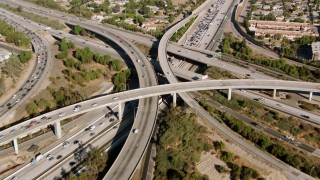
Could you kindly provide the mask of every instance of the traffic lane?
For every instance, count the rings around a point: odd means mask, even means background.
[[[72,152],[77,148],[78,148],[79,144],[74,142],[76,141],[80,142],[85,143],[91,139],[95,134],[97,134],[102,131],[107,127],[111,125],[115,121],[110,122],[110,119],[106,120],[103,114],[103,116],[99,118],[97,122],[93,124],[97,127],[92,130],[87,130],[85,127],[78,135],[68,139],[66,141],[70,143],[68,146],[64,147],[63,144],[64,142],[58,145],[53,151],[49,152],[43,153],[44,157],[44,159],[37,163],[33,165],[29,166],[31,168],[26,168],[22,171],[21,171],[14,176],[28,179],[32,179],[48,169],[53,165],[58,162],[66,156],[70,154],[70,152]],[[45,159],[47,155],[50,155],[54,156],[54,159],[50,161],[46,159]],[[101,123],[105,123],[105,126],[100,127],[99,124]],[[58,156],[62,156],[62,157],[58,159]],[[114,116],[110,118],[115,118]],[[94,133],[94,135],[90,134]]]
[[[179,46],[176,46],[168,44],[168,52],[184,57],[188,58],[192,60],[200,62],[211,66],[215,66],[232,72],[240,75],[244,77],[249,77],[253,79],[262,79],[271,80],[275,79],[275,78],[262,74],[263,73],[253,71],[247,68],[245,68],[235,65],[234,64],[219,60],[216,58],[212,57],[208,57],[207,55],[193,51],[189,51],[189,50]]]
[[[257,102],[267,106],[285,113],[293,115],[301,119],[318,124],[320,124],[319,120],[320,118],[320,117],[316,115],[309,112],[305,111],[301,109],[295,108],[274,100],[268,99],[270,98],[264,98],[263,96],[262,100],[257,100],[262,97],[261,96],[251,93],[247,93],[247,91],[239,91],[235,92],[237,93],[244,97],[248,98],[252,100],[256,100]],[[301,115],[305,115],[309,117],[310,118],[305,118]]]
[[[94,147],[99,147],[103,146],[107,143],[105,142],[113,143],[110,145],[114,146],[115,145],[117,140],[121,139],[123,135],[128,134],[128,130],[129,132],[131,127],[130,125],[132,124],[133,114],[128,115],[130,116],[124,115],[124,119],[121,123],[121,125],[120,126],[120,122],[118,122],[112,126],[112,127],[105,131],[93,140],[92,140],[90,144]],[[52,179],[57,176],[61,174],[61,170],[63,167],[65,171],[66,169],[66,172],[70,171],[69,167],[70,168],[73,166],[75,166],[79,163],[76,159],[75,161],[73,155],[70,156],[73,158],[67,158],[66,162],[61,163],[56,167],[51,168],[50,172],[47,172],[50,174],[45,174],[41,175],[41,178]],[[51,170],[54,169],[53,171]]]
[[[279,140],[282,140],[292,144],[308,152],[313,153],[316,149],[312,147],[302,143],[296,140],[293,141],[286,138],[286,136],[272,129],[266,125],[263,124],[252,119],[233,110],[232,109],[222,105],[220,103],[216,102],[211,99],[207,99],[206,97],[206,100],[210,102],[213,105],[219,110],[223,112],[227,112],[233,116],[243,121],[257,129],[264,131],[268,134],[272,135],[273,136]],[[202,94],[198,93],[193,93],[195,98],[195,96],[203,96]]]

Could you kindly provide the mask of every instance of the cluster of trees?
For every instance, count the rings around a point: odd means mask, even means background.
[[[8,60],[6,60],[5,64],[1,69],[3,74],[7,75],[13,78],[15,77],[19,77],[23,69],[22,66],[22,64],[18,56],[14,54],[13,55],[12,54]]]
[[[95,62],[103,65],[109,65],[109,64],[112,60],[111,56],[110,55],[106,55],[94,54],[93,59]],[[119,60],[114,60],[117,61]],[[120,63],[121,65],[121,62]]]
[[[1,96],[6,92],[6,88],[5,84],[4,79],[2,76],[0,79],[0,96]]]
[[[34,116],[38,114],[40,112],[45,111],[49,111],[51,107],[51,103],[50,100],[45,99],[41,98],[40,100],[36,100],[33,102],[27,104],[26,106],[26,110],[29,115]]]
[[[222,68],[219,68],[215,66],[211,66],[206,69],[205,74],[209,76],[210,78],[215,79],[227,78],[230,79],[237,79],[237,77],[236,77],[229,72],[221,69]]]
[[[225,151],[223,150],[225,146],[223,142],[219,141],[214,141],[214,146],[216,150],[217,150],[219,154],[219,158],[225,162],[226,162],[230,170],[230,171],[225,167],[220,165],[216,166],[216,169],[221,173],[226,173],[230,172],[230,177],[231,175],[232,179],[241,179],[246,180],[251,178],[258,179],[263,179],[260,175],[256,170],[246,166],[240,166],[234,162],[235,157],[233,153],[231,152]]]
[[[54,43],[59,45],[59,51],[61,51],[60,53],[56,55],[56,58],[61,59],[63,59],[67,57],[68,55],[68,50],[71,49],[75,48],[75,47],[74,43],[70,42],[68,42],[64,39],[62,39],[59,44],[59,42]]]
[[[279,143],[272,140],[267,136],[262,133],[255,130],[249,126],[244,124],[243,122],[233,117],[223,116],[225,117],[222,117],[223,120],[230,128],[238,133],[245,138],[251,141],[257,145],[261,148],[267,151],[271,154],[288,164],[298,169],[299,169],[307,174],[310,174],[315,177],[320,177],[320,165],[314,164],[309,160],[299,154],[296,153],[289,149],[284,147],[280,144]],[[312,169],[313,165],[315,167],[313,172]]]
[[[269,21],[276,21],[276,17],[272,14],[270,13],[266,15],[262,15],[260,16],[260,20]]]
[[[317,81],[317,77],[319,77],[320,76],[319,72],[311,70],[305,66],[296,66],[287,64],[285,60],[281,59],[275,60],[270,60],[266,57],[262,57],[252,56],[252,51],[250,47],[246,45],[246,40],[244,39],[241,41],[236,40],[235,38],[228,34],[226,34],[226,38],[222,41],[222,44],[221,49],[223,53],[231,54],[236,57],[240,58],[247,61],[250,61],[256,64],[261,65],[270,69],[283,72],[293,77],[311,81]],[[296,43],[299,44],[304,44],[308,42],[310,42],[317,38],[302,37],[304,38],[299,38]],[[286,48],[284,51],[286,52],[288,51],[292,52],[295,50]]]
[[[0,34],[6,37],[6,41],[9,43],[13,43],[17,46],[22,46],[26,47],[30,46],[30,39],[23,34],[22,32],[16,31],[15,30],[15,29],[4,21],[2,20],[0,20]]]
[[[263,121],[272,127],[278,127],[274,129],[280,130],[284,132],[290,133],[290,135],[297,136],[304,132],[303,138],[308,139],[308,143],[316,143],[320,138],[320,130],[316,128],[316,129],[306,123],[302,122],[291,116],[287,117],[286,116],[282,116],[276,111],[271,110],[262,106],[254,101],[249,101],[241,97],[234,95],[232,99],[228,101],[224,92],[216,91],[204,91],[203,93],[207,94],[213,99],[226,106],[234,110],[239,111],[244,114],[259,121]],[[200,99],[199,104],[205,108],[210,114],[219,114],[213,107],[208,105],[205,99]]]
[[[64,64],[66,67],[75,68],[78,70],[81,70],[82,68],[82,63],[79,61],[75,60],[72,58],[67,58],[64,62]]]
[[[85,48],[81,48],[77,49],[75,53],[75,57],[81,62],[84,63],[88,63],[92,62],[93,58],[93,54],[95,54],[89,49],[91,48],[86,47]]]
[[[65,76],[66,79],[71,82],[75,84],[77,84],[84,87],[86,82],[92,81],[93,80],[98,79],[103,77],[103,70],[99,68],[95,70],[86,69],[79,72],[72,72],[71,70],[67,69],[63,70],[62,72]]]
[[[47,8],[58,10],[60,11],[64,11],[64,8],[61,7],[59,3],[55,1],[41,0],[25,0],[28,1],[32,3],[34,3]]]
[[[92,17],[93,13],[90,9],[85,6],[82,6],[78,4],[74,5],[68,10],[68,12],[76,15],[76,16],[83,17],[89,19]]]
[[[117,21],[118,17],[116,16],[113,17],[108,19],[106,19],[102,20],[102,23],[108,23],[106,24],[116,25],[117,27],[121,27],[127,30],[128,30],[136,32],[143,32],[143,30],[142,29],[137,27],[134,25],[126,23],[121,21]]]
[[[129,77],[130,77],[131,73],[130,69],[125,69],[127,70],[124,70],[115,74],[112,79],[112,81],[114,85],[114,91],[119,92],[125,90],[126,90],[126,82]]]
[[[177,109],[170,109],[165,111],[163,115],[161,115],[159,130],[157,141],[157,154],[155,158],[156,166],[154,175],[156,179],[208,179],[208,176],[202,175],[196,170],[195,166],[196,162],[200,160],[201,153],[204,151],[208,152],[212,147],[212,145],[207,143],[204,136],[207,132],[206,128],[200,125],[196,121],[196,115],[183,112],[181,109],[175,108]]]
[[[23,63],[23,64],[29,61],[32,57],[32,52],[30,51],[21,51],[19,55],[19,60],[20,58],[21,63]]]
[[[174,33],[170,39],[172,41],[173,41],[177,42],[185,33],[192,24],[194,22],[195,18],[191,18],[189,22],[187,23],[186,24],[186,25],[182,27],[175,33]]]
[[[306,173],[306,174],[310,174],[315,177],[320,177],[320,163],[315,163],[301,155],[297,153],[293,150],[284,147],[276,141],[270,138],[261,132],[256,130],[239,120],[232,116],[227,115],[226,113],[222,113],[206,103],[207,102],[203,101],[199,104],[206,109],[210,109],[215,112],[215,114],[220,116],[224,123],[233,130],[248,140],[249,140],[257,145],[262,149],[267,151],[271,154],[288,164]],[[314,166],[314,170],[312,170],[313,168]]]
[[[73,33],[76,35],[86,36],[88,34],[86,30],[82,27],[79,25],[77,25],[73,27]]]
[[[305,36],[295,39],[295,41],[289,40],[289,39],[285,37],[282,39],[281,46],[280,48],[276,48],[275,50],[281,54],[283,56],[291,59],[298,60],[297,56],[297,52],[300,47],[305,47],[309,46],[312,42],[320,41],[320,37],[310,36]]]
[[[98,178],[105,169],[107,164],[108,158],[108,154],[104,151],[103,150],[96,147],[94,147],[87,155],[86,152],[83,146],[80,146],[75,154],[76,159],[80,163],[84,162],[82,160],[83,158],[81,157],[85,156],[84,163],[86,167],[86,171],[80,173],[79,176],[75,176],[72,171],[67,175],[66,179],[69,180],[87,180],[98,179]]]
[[[88,97],[88,95],[86,91],[74,90],[70,88],[61,87],[57,90],[56,90],[49,88],[49,91],[54,99],[57,106],[58,107],[62,107],[82,101],[86,100]]]

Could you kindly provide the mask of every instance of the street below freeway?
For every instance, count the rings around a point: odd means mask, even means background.
[[[315,150],[317,149],[312,147],[297,140],[292,140],[288,139],[285,135],[269,127],[268,126],[256,121],[249,117],[231,109],[215,101],[210,98],[205,96],[198,92],[193,92],[195,93],[191,93],[193,97],[197,99],[198,101],[202,98],[203,98],[212,106],[222,112],[226,112],[236,118],[248,124],[258,131],[263,131],[273,137],[279,140],[280,141],[284,141],[293,145],[305,151],[310,153],[315,156],[320,157],[320,154]]]

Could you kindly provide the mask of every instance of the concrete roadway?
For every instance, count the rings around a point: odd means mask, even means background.
[[[22,104],[32,96],[46,77],[52,66],[52,56],[50,46],[50,44],[47,39],[36,32],[33,27],[28,25],[22,26],[18,20],[15,15],[4,10],[0,12],[0,16],[5,19],[6,22],[11,25],[18,30],[22,32],[28,37],[29,37],[33,47],[36,59],[34,63],[36,63],[33,73],[21,87],[13,96],[13,97],[5,102],[0,108],[1,117],[0,118],[0,122],[5,121],[14,116],[15,110]]]
[[[140,158],[144,153],[150,138],[155,123],[156,113],[157,113],[158,99],[157,97],[150,97],[150,99],[145,99],[140,102],[136,118],[139,121],[135,121],[133,127],[135,128],[144,129],[144,133],[140,133],[137,135],[129,135],[129,136],[123,148],[118,157],[109,171],[110,174],[113,174],[113,177],[117,178],[117,176],[126,178],[131,176],[139,162]],[[44,14],[49,12],[50,17],[58,18],[59,20],[63,20],[69,24],[76,25],[78,24],[87,29],[91,31],[105,36],[126,51],[128,55],[132,60],[135,65],[139,63],[138,60],[142,61],[146,67],[144,70],[143,74],[139,72],[139,69],[136,70],[139,75],[139,83],[142,88],[145,81],[147,86],[157,85],[157,81],[155,73],[152,68],[152,67],[146,58],[138,48],[134,46],[134,44],[124,39],[119,36],[114,35],[112,32],[108,32],[104,30],[99,26],[89,21],[82,20],[73,16],[71,19],[70,16],[64,13],[58,12],[54,12],[45,8],[39,7],[23,1],[10,1],[9,4],[17,4],[23,6],[24,10],[33,5],[32,11],[37,11]],[[134,148],[134,144],[138,144],[135,142],[139,142],[142,144],[138,148]],[[135,158],[128,158],[127,154],[129,154],[129,152],[132,153],[132,157],[137,157]],[[154,123],[145,123],[151,119],[153,119]],[[142,111],[145,109],[152,109],[148,111]],[[65,16],[69,16],[66,19]],[[122,169],[119,168],[120,165]]]
[[[93,122],[89,124],[83,129],[73,136],[67,139],[63,142],[70,142],[69,146],[65,147],[64,148],[63,143],[58,144],[57,146],[48,151],[43,153],[44,159],[39,162],[34,164],[30,163],[26,165],[18,171],[5,178],[9,179],[14,176],[19,179],[33,179],[39,176],[43,173],[51,169],[65,157],[72,153],[79,147],[79,143],[73,143],[76,141],[82,142],[82,144],[86,144],[88,142],[94,137],[100,133],[107,130],[113,133],[107,133],[108,139],[113,138],[118,130],[118,128],[113,129],[113,127],[118,127],[120,123],[115,116],[110,116],[109,118],[105,118],[105,114],[102,114],[99,118],[94,120]],[[46,159],[46,156],[50,154],[55,158],[50,161]],[[92,124],[97,127],[91,131],[87,130]],[[63,158],[58,158],[57,158],[60,154]],[[117,119],[111,122],[110,119]],[[96,135],[91,135],[92,132]],[[118,111],[114,108],[116,113]],[[128,123],[127,121],[124,122]]]
[[[192,96],[198,100],[200,100],[200,97],[205,98],[206,102],[208,102],[215,108],[222,112],[226,112],[239,119],[246,123],[254,126],[253,128],[259,131],[263,131],[273,137],[274,137],[280,141],[282,140],[299,148],[305,151],[310,153],[315,156],[320,157],[319,151],[320,150],[316,151],[317,149],[312,147],[297,140],[291,140],[286,138],[283,134],[276,131],[266,125],[265,125],[250,118],[249,117],[231,109],[211,99],[206,97],[200,93],[196,92],[192,93]]]
[[[229,71],[237,74],[244,78],[259,79],[272,80],[276,80],[276,78],[271,77],[260,72],[254,71],[251,70],[246,68],[235,65],[231,63],[225,62],[213,57],[208,57],[207,55],[199,53],[193,52],[191,52],[182,48],[179,48],[179,46],[172,46],[169,44],[168,48],[171,53],[190,59],[197,57],[196,61],[211,66],[215,66]],[[274,102],[271,104],[266,103],[268,102],[264,102],[263,104],[283,112],[289,114],[293,115],[297,117],[302,118],[309,121],[309,119],[304,118],[300,115],[308,115],[312,121],[313,122],[317,122],[317,119],[320,119],[320,117],[319,116],[312,113],[311,112],[289,106],[275,101],[276,100],[270,100],[270,102]],[[289,108],[284,111],[281,107],[273,105],[276,104],[281,104],[282,106],[286,106]],[[251,94],[251,95],[256,97],[256,99],[258,95],[247,93],[248,95]],[[252,98],[250,97],[250,99],[254,99]],[[235,92],[238,93],[240,92]],[[258,102],[261,103],[263,102]]]
[[[258,157],[264,160],[283,172],[289,179],[311,179],[311,177],[288,165],[276,159],[272,156],[253,146],[245,140],[241,138],[229,129],[222,125],[217,121],[206,111],[188,94],[180,93],[180,97],[194,110],[203,118],[209,121],[212,125],[234,141],[245,149],[254,154]],[[167,60],[167,53],[166,55],[167,45],[168,41],[173,34],[185,24],[188,22],[190,18],[196,16],[193,14],[178,23],[173,27],[166,32],[162,38],[159,44],[158,51],[159,60],[162,68],[169,82],[174,84],[178,83],[177,79],[172,75],[172,70],[171,70]],[[245,80],[235,80],[240,82],[247,81]],[[199,81],[207,83],[211,81]],[[201,7],[197,9],[200,11]],[[256,86],[252,84],[252,87]]]

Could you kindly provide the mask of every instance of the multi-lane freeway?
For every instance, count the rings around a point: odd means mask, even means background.
[[[0,106],[0,115],[1,113],[0,122],[5,121],[13,116],[15,111],[18,106],[26,101],[26,100],[33,95],[45,78],[51,68],[52,62],[52,57],[50,49],[50,44],[47,39],[35,31],[32,31],[33,28],[27,25],[26,26],[22,26],[19,21],[13,18],[3,11],[0,11],[0,18],[18,30],[22,32],[28,37],[30,38],[35,54],[36,59],[34,68],[32,74],[16,93],[14,93],[11,99],[7,100],[5,103]]]
[[[100,98],[106,98],[110,104],[114,103],[123,102],[128,100],[145,98],[146,97],[156,96],[162,94],[181,92],[192,90],[213,89],[229,89],[230,94],[232,89],[236,88],[263,89],[274,89],[297,90],[301,90],[309,92],[319,92],[319,88],[317,85],[310,83],[310,88],[302,88],[298,86],[297,82],[286,82],[282,84],[285,81],[258,81],[242,80],[238,82],[232,81],[219,82],[218,84],[214,84],[213,81],[206,81],[207,86],[204,86],[204,82],[193,82],[193,85],[198,87],[198,89],[187,87],[183,90],[178,88],[184,86],[181,84],[177,85],[178,82],[168,64],[166,54],[166,45],[174,30],[175,31],[185,24],[190,18],[196,16],[195,12],[194,14],[183,20],[165,34],[163,40],[160,41],[159,50],[159,57],[161,66],[170,83],[176,83],[172,85],[167,85],[169,89],[162,91],[160,87],[155,88],[152,93],[145,92],[135,94],[132,90],[130,96],[120,93],[116,96],[110,95],[110,97],[106,96]],[[124,153],[122,152],[132,152],[140,148],[138,139],[146,139],[142,142],[148,142],[150,135],[141,133],[138,133],[139,137],[140,138],[130,139],[131,135],[127,141],[131,141],[131,149],[127,147],[120,153],[120,158],[117,159],[114,166],[110,170],[105,178],[111,177],[115,179],[118,179],[122,177],[131,177],[134,170],[125,174],[124,169],[130,168],[135,169],[144,151],[134,152],[135,154],[139,154],[139,156],[134,156],[134,154]],[[283,170],[287,176],[295,178],[305,176],[305,175],[288,166],[287,166],[282,163],[277,162],[272,158],[267,161],[276,167]],[[180,95],[190,106],[198,111],[202,117],[207,116],[197,105],[191,97],[185,94],[180,93]],[[88,103],[98,103],[89,101],[78,103],[84,106],[81,111],[85,112],[95,108],[100,107],[101,102],[105,103],[105,101],[96,99],[97,101],[101,101],[97,107],[92,107],[92,104],[85,104]],[[89,25],[85,23],[73,21],[67,18],[68,23],[75,25],[76,24],[81,24],[91,31],[96,32],[96,28],[100,28],[95,25]],[[138,128],[143,127],[143,125],[149,124],[148,128],[152,130],[154,124],[145,122],[139,119],[135,123],[133,128]],[[122,43],[123,39],[113,39],[113,37],[107,37],[123,48],[131,47],[130,43]],[[258,154],[263,159],[267,160],[268,156],[264,155],[260,151],[250,147],[248,147],[253,153]],[[229,137],[230,137],[243,146],[247,143],[236,138],[233,134],[226,131]],[[69,112],[66,108],[67,113],[63,112],[65,117],[72,116],[77,113],[72,112],[73,107],[69,107]],[[144,119],[148,119],[151,111],[147,111]],[[219,130],[223,129],[215,123],[211,121]],[[171,86],[175,87],[175,90],[170,90]],[[140,91],[149,89],[147,88],[143,88]],[[127,162],[135,162],[131,164],[127,164]],[[131,50],[132,55],[136,53]],[[58,117],[60,113],[55,112]],[[34,126],[36,130],[39,127]],[[65,109],[61,109],[58,111],[62,111]],[[210,119],[210,117],[206,117],[206,119]],[[46,124],[52,123],[50,121]],[[55,118],[54,120],[59,121]],[[46,11],[40,10],[44,12]],[[102,27],[101,31],[103,31]],[[211,87],[216,86],[218,87]]]

